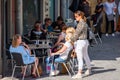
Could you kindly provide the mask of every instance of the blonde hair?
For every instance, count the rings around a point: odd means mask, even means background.
[[[65,40],[68,41],[69,41],[73,44],[72,40],[74,36],[75,30],[73,27],[69,27],[68,29],[67,27],[66,34]]]
[[[68,27],[66,30],[66,34],[69,33],[75,34],[73,33],[75,33],[75,29],[72,27]]]
[[[17,41],[19,38],[20,37],[22,36],[19,34],[17,34],[13,36],[12,41],[12,47],[16,47],[19,46],[19,45]]]

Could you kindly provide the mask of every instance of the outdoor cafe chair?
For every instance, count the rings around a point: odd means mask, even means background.
[[[37,66],[35,63],[35,62],[27,64],[24,64],[22,57],[22,54],[21,53],[11,52],[13,53],[9,53],[11,54],[11,58],[15,61],[15,63],[12,74],[12,80],[15,72],[15,70],[18,66],[18,68],[23,68],[21,67],[25,66],[25,70],[23,74],[22,80],[24,80],[24,76],[26,75],[26,70],[29,64],[30,65],[35,64],[37,71],[38,77],[39,75],[39,74]]]
[[[75,76],[75,73],[72,66],[70,65],[72,64],[71,61],[71,54],[73,50],[70,50],[70,51],[66,60],[62,62],[55,62],[58,63],[57,65],[60,63],[62,63],[65,67],[70,77],[71,76],[73,75],[70,73],[70,68],[72,72]]]

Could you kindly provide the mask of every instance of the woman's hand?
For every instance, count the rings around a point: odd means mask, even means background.
[[[20,43],[26,48],[29,49],[28,45],[24,42]]]
[[[54,56],[55,54],[56,53],[51,53],[51,56]]]
[[[64,43],[62,42],[60,42],[59,45],[64,45]]]
[[[26,48],[24,49],[28,49],[30,53],[31,54],[32,54],[30,49],[28,45],[24,42],[22,42],[21,45],[22,45]]]

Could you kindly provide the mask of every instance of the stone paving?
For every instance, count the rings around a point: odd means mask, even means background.
[[[92,74],[89,76],[85,76],[83,73],[83,78],[81,79],[72,79],[68,74],[62,75],[58,75],[54,77],[49,77],[48,75],[44,75],[39,78],[35,79],[31,78],[24,79],[27,80],[120,80],[120,35],[116,34],[116,36],[114,36],[114,37],[110,35],[110,36],[107,37],[103,35],[102,39],[103,43],[104,44],[99,44],[92,46],[94,47],[89,47],[89,54],[91,59],[92,69]]]

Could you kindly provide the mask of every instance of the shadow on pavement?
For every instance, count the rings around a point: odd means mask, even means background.
[[[101,44],[97,44],[93,47],[89,47],[88,51],[90,56],[91,60],[116,60],[116,58],[120,58],[120,47],[119,49],[120,45],[119,42],[120,44],[120,36],[118,35],[114,36],[115,37],[111,36],[108,37],[104,36],[102,37],[103,43]]]
[[[93,68],[92,73],[93,74],[88,75],[90,76],[95,74],[99,74],[102,73],[115,71],[117,69],[108,69],[104,70],[106,69],[102,70],[94,70]],[[88,77],[89,76],[84,76],[84,77]]]

